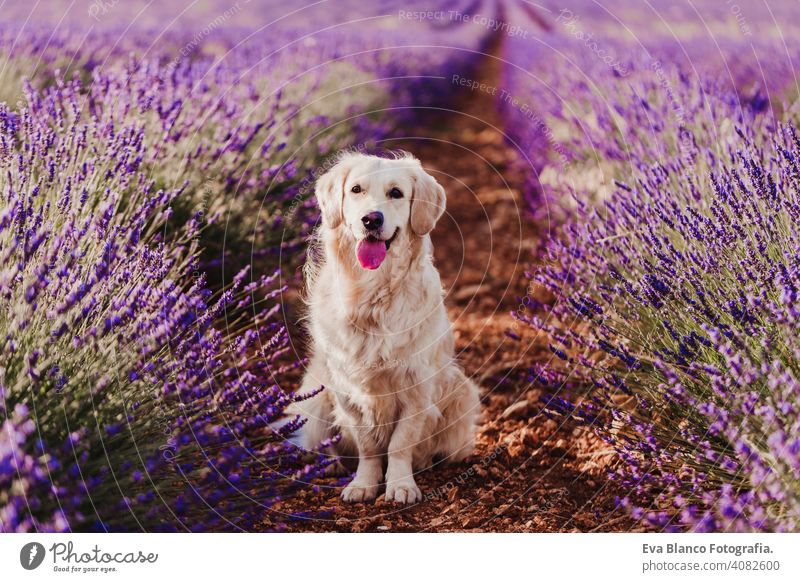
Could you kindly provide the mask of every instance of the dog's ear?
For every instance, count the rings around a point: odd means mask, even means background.
[[[424,236],[432,231],[436,223],[445,211],[446,195],[443,187],[419,165],[414,174],[415,181],[410,210],[410,222],[413,232],[419,236]]]
[[[322,214],[323,223],[330,228],[337,228],[343,222],[343,207],[344,185],[348,175],[357,157],[348,155],[340,158],[335,165],[317,179],[315,186],[315,195]]]

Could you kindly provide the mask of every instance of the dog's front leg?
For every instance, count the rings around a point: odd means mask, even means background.
[[[369,501],[376,498],[382,475],[382,455],[380,449],[369,435],[356,431],[355,438],[358,450],[359,460],[355,478],[346,486],[341,495],[342,499],[347,502],[356,502]]]
[[[422,500],[422,494],[414,479],[412,465],[414,448],[419,442],[425,422],[425,415],[421,407],[413,407],[403,411],[403,415],[397,423],[389,444],[388,457],[388,465],[386,475],[386,500],[402,503],[414,503]]]

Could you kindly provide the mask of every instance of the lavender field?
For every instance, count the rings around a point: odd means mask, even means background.
[[[461,0],[180,1],[50,0],[45,3],[5,2],[0,17],[0,531],[800,531],[800,94],[797,2],[677,2]],[[337,497],[348,479],[329,475],[335,456],[296,447],[291,438],[305,420],[283,414],[290,403],[313,395],[298,393],[308,341],[302,322],[302,264],[320,219],[312,187],[340,150],[380,153],[401,148],[416,154],[447,188],[449,210],[433,237],[460,361],[483,392],[476,452],[464,464],[419,475],[424,501],[402,509],[387,503],[344,505]]]

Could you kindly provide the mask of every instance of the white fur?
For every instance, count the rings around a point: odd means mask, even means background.
[[[294,412],[309,419],[302,429],[301,444],[310,450],[338,432],[342,434],[336,453],[358,457],[356,476],[341,494],[345,501],[359,502],[375,498],[384,475],[384,459],[388,459],[385,477],[387,500],[409,504],[422,500],[413,472],[429,467],[435,455],[446,461],[461,461],[472,452],[479,399],[477,386],[465,376],[454,359],[454,338],[444,306],[440,277],[432,262],[432,246],[429,233],[445,209],[445,190],[408,154],[391,159],[347,153],[317,182],[316,193],[323,215],[315,256],[313,248],[306,269],[309,331],[312,339],[310,363],[301,390],[308,393],[324,385],[321,394],[293,406]],[[363,269],[356,259],[357,243],[367,236],[360,217],[379,209],[385,216],[383,240],[398,232],[383,263],[374,271]],[[397,186],[405,196],[392,200],[385,193]],[[363,189],[358,195],[350,192],[356,183]]]

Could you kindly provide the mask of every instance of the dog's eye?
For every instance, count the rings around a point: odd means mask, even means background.
[[[360,186],[361,185],[356,184],[351,188],[351,192],[354,193],[360,193],[362,190]]]
[[[398,199],[403,198],[403,194],[402,191],[395,187],[391,189],[388,193],[389,198]]]

